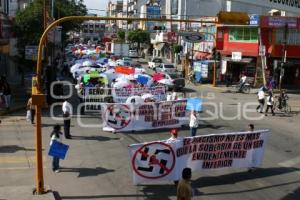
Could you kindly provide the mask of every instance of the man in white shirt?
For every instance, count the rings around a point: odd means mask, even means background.
[[[192,109],[190,116],[190,125],[189,123],[190,129],[190,133],[192,137],[196,135],[197,130],[198,126],[198,119],[196,115],[196,112],[193,110]]]
[[[71,139],[70,131],[70,127],[72,111],[72,106],[66,99],[63,103],[62,107],[64,122],[64,134],[66,139]]]
[[[243,74],[240,81],[240,86],[239,91],[241,91],[243,86],[244,86],[245,82],[246,84],[247,76],[244,74]]]
[[[260,90],[259,89],[258,95],[257,93],[258,99],[259,104],[256,109],[257,111],[260,110],[260,113],[263,113],[263,110],[265,102],[265,94],[264,89]]]

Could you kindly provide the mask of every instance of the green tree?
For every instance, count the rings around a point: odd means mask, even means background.
[[[14,30],[15,34],[18,39],[17,43],[17,47],[20,53],[24,56],[25,46],[28,45],[38,45],[39,41],[44,29],[43,24],[43,0],[35,0],[27,6],[24,10],[17,12],[15,21]],[[61,18],[66,16],[77,15],[77,16],[82,15],[86,15],[87,11],[86,7],[83,3],[83,0],[55,0],[54,15],[55,19]],[[77,21],[78,22],[73,22],[65,22],[61,24],[62,28],[62,37],[63,41],[67,38],[66,33],[71,30],[77,30],[80,26],[81,22]]]
[[[137,43],[138,49],[140,49],[140,45],[143,44],[149,44],[150,42],[150,33],[147,31],[139,29],[135,30],[133,30],[128,33],[128,40],[133,43]]]
[[[119,30],[117,33],[119,39],[123,41],[125,40],[125,31],[123,30]]]

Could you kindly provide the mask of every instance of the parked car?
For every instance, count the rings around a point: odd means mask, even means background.
[[[117,66],[118,65],[125,66],[130,66],[132,63],[132,59],[128,57],[123,57],[123,58],[116,61]]]
[[[138,54],[137,50],[129,50],[129,57],[132,58],[138,58],[139,57]]]
[[[176,69],[174,65],[172,64],[166,64],[162,63],[156,67],[155,70],[157,72],[170,73],[174,74],[172,73],[176,73]]]
[[[152,69],[154,69],[162,63],[162,59],[160,58],[152,58],[148,63],[148,67]]]

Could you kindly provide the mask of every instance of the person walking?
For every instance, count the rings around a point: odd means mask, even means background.
[[[196,115],[196,112],[193,110],[192,109],[190,116],[190,124],[189,122],[190,130],[190,134],[191,136],[195,136],[197,131],[198,125],[198,119]]]
[[[273,107],[274,103],[274,100],[272,92],[269,92],[269,96],[268,94],[266,101],[267,99],[267,107],[265,111],[265,116],[267,116],[269,109],[270,107],[272,115],[274,116],[275,115]]]
[[[260,113],[263,113],[263,110],[265,102],[265,95],[264,88],[262,89],[260,89],[257,95],[258,97],[258,102],[259,104],[256,109],[258,112],[258,109]]]
[[[3,94],[5,102],[5,106],[7,110],[8,109],[10,108],[11,96],[11,89],[9,83],[5,80],[2,87],[3,87]]]
[[[72,113],[72,106],[66,99],[63,103],[62,107],[64,123],[64,134],[66,139],[70,139],[72,138],[70,132],[71,115]]]
[[[184,168],[182,172],[182,178],[179,182],[177,188],[177,200],[191,200],[193,195],[192,188],[190,182],[192,175],[191,168]]]
[[[176,128],[174,128],[170,130],[170,135],[172,136],[168,139],[167,139],[166,143],[176,143],[178,140],[179,142],[178,131]],[[178,180],[174,180],[174,183],[177,188],[177,186],[179,181]]]
[[[53,130],[50,135],[51,140],[50,141],[50,146],[52,145],[54,140],[59,141],[57,142],[61,142],[61,138],[60,135],[62,135],[61,130],[61,129],[60,125],[55,125],[53,128]],[[59,157],[55,157],[54,155],[52,162],[52,171],[58,173],[59,173]]]
[[[31,124],[34,124],[35,112],[35,107],[32,103],[32,97],[30,97],[27,103],[27,110],[30,110],[30,116]]]

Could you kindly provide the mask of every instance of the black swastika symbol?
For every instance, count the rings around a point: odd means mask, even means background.
[[[169,168],[168,170],[166,167],[168,161],[163,159],[159,160],[155,157],[160,153],[164,153],[169,155],[170,154],[170,150],[168,149],[156,149],[154,154],[150,156],[149,156],[148,151],[149,153],[149,147],[145,147],[144,150],[143,150],[138,151],[142,154],[141,156],[141,160],[144,161],[148,160],[149,157],[149,166],[150,167],[140,167],[140,165],[137,169],[142,171],[151,172],[153,171],[154,167],[153,165],[157,165],[161,167],[160,168],[159,172],[160,174],[164,174],[165,171],[169,172]]]

